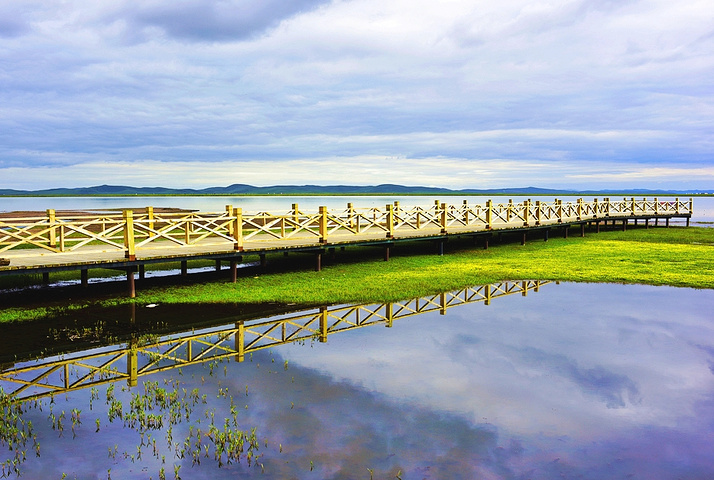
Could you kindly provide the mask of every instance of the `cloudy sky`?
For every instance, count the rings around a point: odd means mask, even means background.
[[[0,2],[0,188],[28,189],[116,184],[197,188],[232,184],[369,184],[393,183],[464,188],[491,188],[533,185],[552,188],[710,188],[714,186],[714,6],[711,0],[501,0],[452,0],[439,2],[420,0],[221,0],[67,1],[17,0]]]

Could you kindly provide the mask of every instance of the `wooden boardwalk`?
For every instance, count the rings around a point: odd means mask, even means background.
[[[264,212],[248,213],[228,205],[224,212],[155,212],[153,208],[102,213],[77,213],[64,215],[53,210],[33,216],[4,216],[0,218],[0,275],[42,273],[46,277],[53,271],[80,270],[85,284],[89,268],[111,268],[126,271],[130,292],[134,295],[134,272],[139,271],[142,276],[145,264],[181,261],[185,272],[185,262],[194,259],[209,259],[231,263],[231,279],[236,280],[236,265],[246,255],[258,255],[263,262],[269,252],[306,252],[315,254],[317,271],[321,268],[321,255],[330,248],[366,245],[383,245],[387,261],[391,245],[399,241],[436,240],[443,254],[443,242],[450,236],[483,237],[486,247],[490,235],[503,232],[522,233],[524,243],[528,232],[540,232],[546,240],[552,228],[562,228],[566,235],[569,227],[580,226],[582,235],[586,225],[619,224],[624,228],[631,222],[638,222],[669,225],[670,219],[683,218],[688,226],[693,208],[693,199],[630,199],[614,200],[607,198],[601,200],[565,202],[556,199],[552,202],[533,201],[496,203],[489,201],[482,205],[451,205],[437,201],[430,207],[403,207],[397,202],[378,208],[359,209],[348,203],[345,210],[335,211],[321,206],[317,212],[302,212],[296,203],[286,212]]]

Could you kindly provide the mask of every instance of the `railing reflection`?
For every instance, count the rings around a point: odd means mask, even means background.
[[[279,345],[306,340],[326,342],[329,335],[378,324],[391,327],[396,320],[436,311],[445,314],[448,308],[480,302],[488,305],[493,299],[515,294],[527,295],[529,291],[537,292],[541,286],[550,283],[546,281],[518,281],[485,285],[392,303],[321,307],[304,312],[282,315],[259,320],[239,321],[234,324],[162,336],[142,335],[122,344],[72,354],[65,357],[54,357],[4,368],[0,376],[0,384],[5,394],[18,399],[40,398],[125,379],[129,386],[136,386],[139,377],[204,362],[230,358],[241,363],[247,354]]]

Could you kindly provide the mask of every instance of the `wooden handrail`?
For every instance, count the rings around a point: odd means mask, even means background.
[[[454,205],[436,201],[430,208],[401,206],[398,202],[381,207],[357,208],[350,202],[346,210],[332,211],[323,205],[314,213],[300,211],[296,203],[287,213],[258,212],[250,214],[228,205],[224,212],[156,212],[151,206],[141,211],[125,210],[120,214],[98,214],[62,215],[51,209],[42,216],[0,218],[0,252],[16,249],[34,249],[52,253],[61,253],[100,245],[104,248],[123,250],[126,258],[135,258],[137,250],[152,247],[161,248],[216,244],[220,245],[231,244],[235,250],[242,251],[246,244],[274,240],[327,243],[338,235],[342,242],[358,236],[379,235],[383,238],[513,228],[641,216],[662,217],[690,217],[693,210],[693,199],[666,200],[658,198],[637,200],[633,198],[612,201],[608,198],[586,202],[579,198],[574,203],[556,199],[552,202],[530,201],[515,204],[511,201],[496,204],[490,199],[483,205],[470,205],[467,201]]]

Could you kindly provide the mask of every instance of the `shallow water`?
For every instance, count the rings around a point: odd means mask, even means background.
[[[201,392],[207,403],[193,404],[190,418],[172,426],[172,448],[167,447],[167,428],[144,432],[148,444],[137,459],[141,433],[107,417],[107,385],[97,386],[90,410],[90,387],[55,396],[52,412],[66,412],[63,436],[51,427],[49,399],[24,413],[25,420],[31,420],[42,449],[38,458],[31,449],[21,467],[24,478],[108,478],[158,478],[162,465],[170,479],[178,466],[180,478],[422,478],[457,479],[646,478],[650,479],[713,478],[714,465],[714,291],[660,287],[568,283],[543,285],[536,291],[505,296],[441,309],[451,296],[423,300],[418,309],[428,312],[399,319],[400,305],[391,306],[394,318],[390,329],[384,321],[331,334],[321,343],[319,332],[298,341],[247,353],[243,362],[234,361],[235,356],[137,377],[138,386],[129,388],[125,379],[114,384],[114,397],[123,401],[126,414],[132,393],[143,392],[145,382],[157,382],[161,388]],[[196,443],[196,429],[201,429],[202,448],[211,441],[206,434],[212,419],[218,427],[235,416],[242,430],[256,429],[259,457],[248,466],[245,454],[239,463],[219,466],[212,451],[195,466],[183,442]],[[81,409],[82,424],[70,432],[70,410]],[[225,326],[210,327],[214,335],[237,326],[228,318]],[[140,309],[137,315],[145,316],[161,309]],[[152,439],[157,440],[157,456],[153,455]]]
[[[345,209],[348,202],[353,203],[355,208],[383,207],[396,201],[405,207],[415,206],[430,207],[436,199],[451,204],[461,204],[465,199],[471,204],[483,205],[490,199],[497,203],[506,201],[510,198],[516,203],[525,201],[528,196],[453,196],[437,198],[437,196],[391,196],[261,196],[222,196],[130,197],[0,197],[0,212],[19,211],[43,211],[50,208],[57,210],[92,209],[142,208],[147,206],[192,209],[207,212],[223,212],[227,204],[242,208],[247,213],[266,211],[278,214],[289,212],[293,203],[297,203],[302,211],[317,211],[320,205],[336,210]],[[714,222],[714,197],[694,197],[694,209],[693,222]],[[573,202],[579,197],[591,202],[593,196],[557,196],[557,198]],[[533,197],[534,200],[552,202],[555,197]],[[673,220],[676,225],[683,224],[684,220]],[[682,194],[681,199],[690,198]]]

